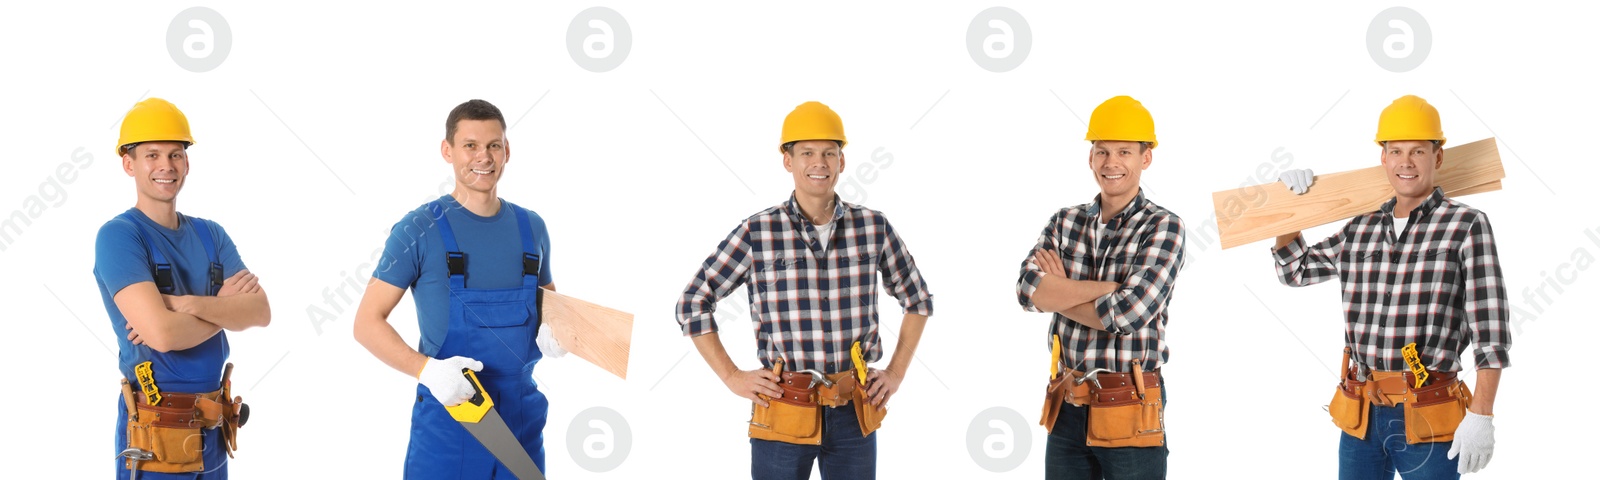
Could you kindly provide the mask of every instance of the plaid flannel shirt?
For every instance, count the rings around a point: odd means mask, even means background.
[[[787,370],[814,369],[830,374],[851,369],[850,349],[853,343],[860,340],[866,362],[880,360],[882,351],[878,327],[876,274],[881,273],[886,291],[898,299],[906,313],[932,315],[932,298],[909,252],[882,213],[838,200],[833,214],[834,230],[831,239],[817,239],[818,233],[791,195],[789,201],[751,216],[734,229],[701,266],[677,304],[677,319],[686,337],[717,332],[714,316],[715,303],[743,284],[747,287],[759,358],[767,369],[781,357]],[[830,242],[825,253],[818,240]]]
[[[1166,362],[1169,353],[1164,338],[1168,306],[1177,274],[1182,267],[1185,237],[1183,223],[1178,216],[1146,199],[1141,191],[1127,206],[1110,220],[1110,235],[1099,239],[1100,196],[1091,203],[1062,209],[1052,217],[1040,236],[1034,250],[1044,249],[1056,252],[1062,260],[1067,276],[1075,280],[1116,282],[1121,285],[1115,291],[1095,300],[1095,309],[1106,330],[1099,331],[1078,323],[1056,312],[1048,332],[1061,337],[1063,354],[1059,365],[1064,370],[1088,371],[1095,368],[1104,368],[1118,372],[1132,372],[1132,360],[1139,359],[1144,370],[1148,371],[1158,368]],[[1022,264],[1016,288],[1019,303],[1028,312],[1041,312],[1031,300],[1044,274],[1030,253]],[[1052,345],[1048,334],[1045,339],[1046,350]]]
[[[1355,217],[1339,232],[1308,248],[1302,239],[1273,252],[1281,282],[1290,286],[1306,286],[1337,278],[1342,284],[1346,322],[1346,344],[1352,348],[1352,360],[1364,370],[1407,371],[1401,352],[1405,345],[1414,341],[1424,366],[1431,370],[1453,372],[1462,370],[1461,356],[1469,342],[1475,343],[1476,368],[1501,368],[1509,366],[1510,329],[1507,296],[1490,222],[1484,213],[1447,198],[1437,187],[1430,197],[1409,214],[1410,222],[1405,232],[1395,232],[1393,198],[1377,211]]]

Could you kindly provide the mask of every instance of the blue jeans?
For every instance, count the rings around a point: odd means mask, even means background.
[[[1131,447],[1109,448],[1087,446],[1087,421],[1088,407],[1064,404],[1047,439],[1045,458],[1046,465],[1045,478],[1049,480],[1083,479],[1100,480],[1164,479],[1166,475],[1166,462],[1169,451],[1166,445],[1158,447]],[[1163,409],[1166,401],[1166,391],[1163,381],[1162,395]]]
[[[1342,432],[1339,451],[1339,479],[1344,480],[1360,480],[1375,479],[1392,480],[1397,472],[1406,480],[1460,479],[1457,469],[1458,461],[1446,458],[1452,442],[1439,442],[1410,445],[1406,443],[1403,407],[1398,405],[1390,407],[1372,405],[1369,414],[1367,438],[1363,440]]]
[[[826,480],[874,479],[876,463],[876,432],[863,438],[853,404],[840,407],[819,407],[822,411],[822,439],[820,445],[800,445],[751,438],[751,472],[753,480],[804,480],[809,478],[814,460],[820,467],[821,477]]]

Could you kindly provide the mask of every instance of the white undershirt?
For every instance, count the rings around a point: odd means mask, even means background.
[[[1396,236],[1405,231],[1409,223],[1409,217],[1395,217],[1396,224],[1397,228],[1397,232]]]
[[[835,225],[833,221],[826,222],[828,223],[818,225],[814,225],[818,238],[816,239],[821,246],[821,251],[827,252]]]

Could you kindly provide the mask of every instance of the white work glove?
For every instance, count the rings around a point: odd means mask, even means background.
[[[1279,180],[1297,195],[1305,193],[1314,182],[1314,176],[1311,169],[1298,169],[1285,171],[1280,175]]]
[[[559,358],[566,355],[568,351],[562,347],[554,336],[548,324],[541,324],[537,332],[536,343],[544,358]]]
[[[465,378],[462,369],[467,368],[476,372],[483,369],[482,362],[466,357],[457,356],[444,359],[428,358],[418,377],[420,383],[427,387],[434,397],[446,407],[456,406],[471,398],[474,392],[472,384]]]
[[[1458,474],[1474,473],[1486,467],[1492,457],[1494,441],[1493,434],[1492,416],[1479,415],[1468,411],[1454,434],[1452,445],[1447,454],[1447,458],[1453,459],[1460,455]]]

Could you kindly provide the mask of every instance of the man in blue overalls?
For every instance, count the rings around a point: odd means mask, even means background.
[[[483,100],[472,100],[455,107],[448,116],[440,154],[455,169],[455,191],[410,211],[392,229],[383,255],[357,311],[353,334],[359,342],[384,363],[419,380],[413,411],[411,436],[405,463],[405,479],[457,479],[516,478],[444,410],[470,399],[474,390],[462,373],[463,368],[474,370],[499,413],[542,472],[545,468],[542,435],[549,404],[532,379],[533,367],[543,357],[564,355],[540,320],[538,287],[554,290],[550,270],[550,243],[543,220],[533,212],[498,198],[497,184],[508,162],[510,150],[500,109]],[[417,349],[410,348],[387,320],[409,287],[413,293],[421,336]]]
[[[246,268],[232,240],[217,223],[177,213],[176,199],[189,171],[187,148],[194,144],[185,115],[172,104],[156,97],[138,102],[123,118],[117,150],[125,172],[136,181],[136,205],[104,224],[97,234],[94,272],[111,325],[119,338],[119,368],[130,385],[119,398],[115,443],[117,479],[128,478],[136,472],[140,479],[226,479],[233,433],[238,424],[238,408],[227,392],[224,366],[230,350],[224,330],[237,331],[270,323],[268,300],[257,280]],[[139,418],[130,422],[130,410]]]

